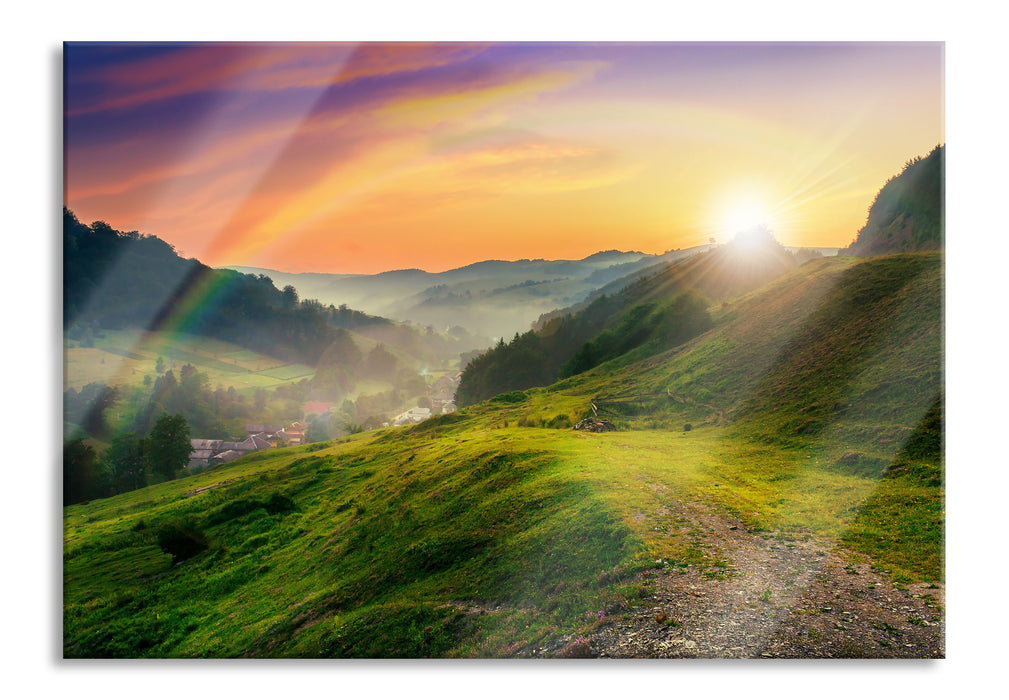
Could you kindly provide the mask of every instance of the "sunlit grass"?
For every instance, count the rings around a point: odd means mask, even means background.
[[[727,311],[715,331],[664,354],[648,357],[632,354],[547,388],[516,392],[410,427],[369,432],[326,443],[262,452],[203,474],[64,510],[65,653],[75,656],[513,656],[598,627],[601,615],[621,614],[649,593],[632,576],[659,560],[719,577],[731,563],[731,555],[701,533],[698,519],[727,515],[752,532],[788,538],[811,536],[864,553],[903,581],[942,580],[943,466],[927,457],[941,428],[941,345],[933,336],[934,311],[914,312],[914,299],[935,300],[940,259],[925,256],[881,262],[866,284],[891,284],[888,274],[914,270],[914,283],[889,296],[874,320],[887,328],[875,344],[860,345],[859,327],[843,311],[810,316],[821,301],[860,289],[844,283],[853,261],[819,261],[798,276],[802,293],[791,295],[772,287],[765,298],[739,301],[740,315]],[[593,402],[616,394],[643,398],[620,405],[619,432],[587,434],[566,427],[591,414]],[[158,546],[158,533],[167,527],[188,528],[206,541],[207,549],[176,564]],[[789,350],[788,341],[798,330],[848,353],[839,366]],[[809,392],[802,398],[794,380],[798,369],[806,373]],[[295,508],[270,512],[270,499],[289,499]],[[813,417],[824,425],[809,431]]]
[[[69,655],[117,655],[127,631],[123,618],[134,618],[129,634],[146,629],[133,653],[170,656],[289,655],[507,655],[535,647],[547,638],[591,626],[586,612],[632,605],[640,589],[619,583],[657,558],[716,572],[725,553],[702,545],[691,525],[672,517],[675,501],[699,502],[736,516],[755,530],[807,531],[835,539],[848,529],[876,485],[876,479],[840,475],[815,467],[793,452],[746,444],[722,430],[710,428],[684,433],[640,431],[593,435],[545,428],[493,427],[499,413],[491,408],[485,414],[432,430],[369,432],[321,449],[287,448],[195,477],[68,509],[65,524],[66,617]],[[185,519],[209,538],[211,550],[173,567],[152,543],[158,527]],[[213,514],[241,499],[261,500],[280,492],[297,504],[297,511],[272,515],[259,508],[222,520]],[[463,614],[470,606],[486,611],[483,615]]]
[[[307,365],[290,363],[218,340],[181,333],[125,331],[106,331],[94,339],[94,348],[76,346],[64,348],[64,389],[72,387],[78,390],[91,382],[130,386],[142,386],[146,375],[155,380],[158,357],[164,361],[164,369],[173,369],[176,376],[183,365],[190,364],[208,376],[210,388],[233,386],[237,390],[273,387],[313,375],[315,370]]]

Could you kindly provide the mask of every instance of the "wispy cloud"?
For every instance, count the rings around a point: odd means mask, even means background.
[[[279,263],[302,269],[336,269],[327,252],[382,256],[375,241],[420,254],[420,234],[454,242],[463,263],[503,253],[492,245],[542,256],[546,240],[613,247],[617,231],[626,245],[655,252],[705,239],[737,182],[760,192],[768,207],[788,210],[793,242],[851,239],[875,190],[903,161],[942,140],[940,51],[934,46],[874,48],[741,45],[527,44],[362,44],[67,45],[65,202],[85,220],[104,219],[118,227],[155,233],[211,264]]]
[[[436,45],[428,44],[239,44],[198,45],[183,47],[167,56],[158,55],[124,64],[105,65],[84,73],[77,78],[93,85],[95,94],[104,97],[69,109],[70,116],[121,109],[201,92],[261,92],[286,91],[304,88],[319,89],[367,77],[413,72],[468,59],[482,51],[485,46],[465,44]]]

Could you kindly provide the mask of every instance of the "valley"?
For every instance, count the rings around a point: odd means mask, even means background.
[[[64,535],[66,655],[71,656],[663,656],[942,657],[943,470],[933,407],[942,388],[940,336],[941,253],[865,259],[837,258],[810,262],[755,292],[712,310],[713,329],[664,352],[645,346],[545,388],[514,391],[414,426],[375,430],[331,441],[261,452],[201,474],[65,509]],[[570,428],[594,408],[615,423],[616,432],[584,433]],[[194,543],[192,554],[171,553],[171,535]],[[865,297],[866,288],[891,290]]]
[[[324,303],[349,304],[366,312],[400,321],[442,328],[461,325],[477,336],[498,339],[524,332],[544,314],[582,303],[587,296],[599,289],[618,290],[639,276],[673,261],[689,258],[712,249],[711,245],[669,251],[658,255],[613,250],[599,252],[580,260],[488,260],[435,274],[418,269],[392,271],[373,275],[348,275],[316,273],[289,273],[273,270],[235,266],[228,268],[249,274],[266,274],[279,285],[293,285],[304,297],[318,299]]]

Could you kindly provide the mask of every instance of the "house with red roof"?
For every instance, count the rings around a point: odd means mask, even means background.
[[[331,409],[334,404],[327,402],[317,402],[314,401],[310,402],[305,402],[303,409],[303,413],[306,418],[310,415],[315,414],[327,414]]]

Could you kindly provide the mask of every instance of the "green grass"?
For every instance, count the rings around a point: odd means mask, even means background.
[[[307,365],[286,362],[218,340],[181,333],[128,331],[107,331],[95,339],[93,348],[83,348],[71,343],[64,348],[64,389],[72,387],[78,390],[89,383],[98,382],[110,385],[141,386],[145,375],[156,378],[157,358],[163,358],[165,369],[173,369],[177,375],[183,365],[191,364],[199,371],[208,375],[210,386],[225,388],[232,386],[236,389],[269,388],[312,376],[315,370]]]
[[[718,578],[727,566],[722,556],[664,508],[672,499],[703,502],[742,518],[751,527],[838,537],[847,531],[867,498],[879,498],[874,479],[850,475],[840,481],[825,469],[798,476],[804,465],[797,455],[743,443],[713,427],[681,434],[653,430],[595,435],[536,428],[485,429],[486,415],[425,431],[381,431],[320,449],[293,448],[266,453],[224,469],[67,510],[65,524],[66,653],[70,656],[116,656],[135,643],[129,655],[176,656],[497,656],[519,654],[558,636],[592,628],[592,611],[633,605],[640,591],[626,583],[630,574],[663,559],[675,566],[696,566]],[[210,549],[176,565],[155,546],[158,528],[184,520],[209,540]],[[296,504],[293,510],[274,513],[259,505],[280,493]],[[222,485],[186,498],[185,494],[216,483]],[[468,614],[471,607],[491,611],[481,615]]]
[[[942,580],[944,576],[944,539],[945,509],[941,466],[923,462],[900,465],[910,467],[880,481],[875,490],[843,537],[843,541],[852,548],[872,555],[880,567],[894,575],[900,581]]]
[[[942,580],[943,474],[941,459],[941,347],[929,305],[938,303],[941,257],[875,261],[832,260],[812,262],[781,282],[737,302],[718,317],[715,329],[683,346],[650,357],[634,352],[547,388],[516,392],[413,426],[359,434],[337,441],[258,453],[210,472],[64,510],[64,653],[71,657],[316,657],[482,657],[523,656],[571,634],[573,640],[650,595],[633,574],[655,566],[694,567],[712,581],[736,575],[732,560],[683,516],[679,502],[738,518],[749,529],[788,541],[813,534],[862,553],[902,581]],[[637,393],[657,395],[623,407],[619,432],[590,434],[559,427],[591,414],[593,398]],[[864,289],[875,289],[860,308],[885,330],[854,346],[865,330],[845,306]],[[200,546],[180,556],[164,551],[164,532],[183,532]],[[794,337],[804,337],[822,352],[809,355]],[[817,430],[799,430],[805,419],[823,422]],[[803,400],[797,376],[802,375],[809,391]]]
[[[120,642],[104,628],[121,614],[120,598],[144,598],[143,615],[178,622],[152,626],[142,651],[165,656],[241,655],[324,654],[345,626],[391,606],[398,610],[411,601],[430,606],[490,599],[510,602],[504,617],[526,620],[530,609],[551,608],[546,619],[566,619],[596,598],[595,576],[629,558],[635,542],[619,519],[605,509],[585,483],[566,478],[567,468],[549,453],[516,443],[529,431],[507,431],[479,442],[442,439],[422,447],[362,441],[311,452],[291,462],[291,449],[181,483],[164,484],[90,506],[67,509],[65,532],[68,656],[119,656]],[[152,544],[157,528],[185,519],[211,542],[211,550],[171,567]],[[280,486],[297,510],[270,515],[264,508],[234,507],[239,502],[265,498]],[[232,478],[239,480],[186,499],[185,492]],[[472,641],[468,653],[495,656],[502,650]],[[175,638],[183,621],[187,627],[196,619],[212,621]],[[257,622],[232,622],[234,611],[247,611]],[[91,576],[88,564],[97,560],[107,575]],[[303,631],[302,623],[319,617],[320,622]],[[390,646],[383,655],[407,653]],[[235,646],[219,647],[222,636]],[[142,512],[145,528],[135,529]]]

